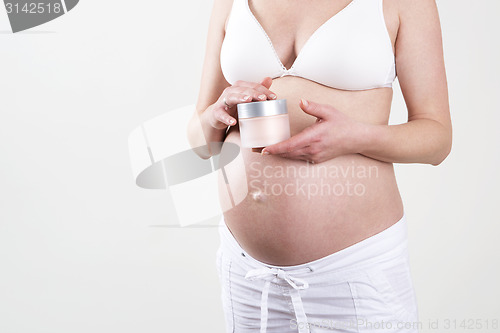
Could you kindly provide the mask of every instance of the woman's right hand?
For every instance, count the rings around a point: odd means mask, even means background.
[[[254,101],[264,101],[269,99],[273,100],[277,98],[276,94],[269,90],[273,80],[269,77],[266,77],[259,83],[243,81],[237,81],[231,86],[225,88],[223,92],[208,114],[208,121],[211,126],[216,129],[222,129],[236,125],[237,111],[236,104],[247,103]]]

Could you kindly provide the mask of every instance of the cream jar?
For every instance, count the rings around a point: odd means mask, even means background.
[[[268,146],[285,140],[290,138],[290,126],[286,100],[284,99],[272,100],[237,104],[241,143],[242,147],[247,148],[259,148]]]

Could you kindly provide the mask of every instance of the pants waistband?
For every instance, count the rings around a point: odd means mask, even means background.
[[[383,267],[384,263],[390,263],[393,258],[399,256],[408,254],[407,241],[407,223],[406,216],[404,216],[397,222],[380,232],[343,249],[326,256],[313,261],[297,265],[285,266],[278,266],[265,263],[254,258],[250,255],[242,248],[226,225],[223,216],[219,223],[219,233],[221,241],[221,247],[230,254],[233,260],[238,264],[249,270],[262,267],[281,269],[282,270],[297,276],[307,276],[311,278],[308,273],[315,272],[314,276],[319,276],[323,273],[333,274],[342,272],[342,278],[346,278],[347,271],[357,272],[364,267],[374,266]]]
[[[250,280],[264,280],[261,298],[261,322],[260,333],[266,333],[268,317],[268,295],[271,283],[284,283],[290,286],[290,295],[297,322],[307,323],[307,318],[300,294],[300,290],[309,288],[310,284],[334,283],[364,272],[363,268],[381,267],[385,263],[389,263],[402,254],[407,255],[407,226],[404,214],[401,219],[393,225],[378,233],[346,248],[316,260],[302,264],[290,266],[277,266],[264,263],[252,257],[241,247],[228,228],[223,218],[220,221],[221,249],[231,257],[235,264],[242,266],[246,270],[245,279]],[[299,333],[311,333],[308,326],[299,327]]]

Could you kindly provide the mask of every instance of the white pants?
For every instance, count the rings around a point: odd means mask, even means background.
[[[226,324],[226,333],[271,333],[370,332],[418,332],[419,327],[416,298],[410,274],[407,241],[407,223],[404,215],[401,220],[381,232],[344,249],[309,263],[291,266],[276,266],[263,263],[250,256],[238,243],[221,218],[219,232],[221,241],[216,262],[222,291],[221,295]]]

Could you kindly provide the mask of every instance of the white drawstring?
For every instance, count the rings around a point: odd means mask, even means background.
[[[299,333],[310,333],[309,327],[299,292],[299,290],[308,288],[309,286],[308,282],[302,279],[292,276],[285,271],[278,268],[263,267],[261,268],[253,269],[247,272],[244,279],[253,280],[259,279],[266,280],[262,291],[261,304],[261,326],[260,333],[266,333],[268,314],[268,295],[270,283],[277,278],[284,280],[293,288],[291,295],[292,302],[296,316]]]

